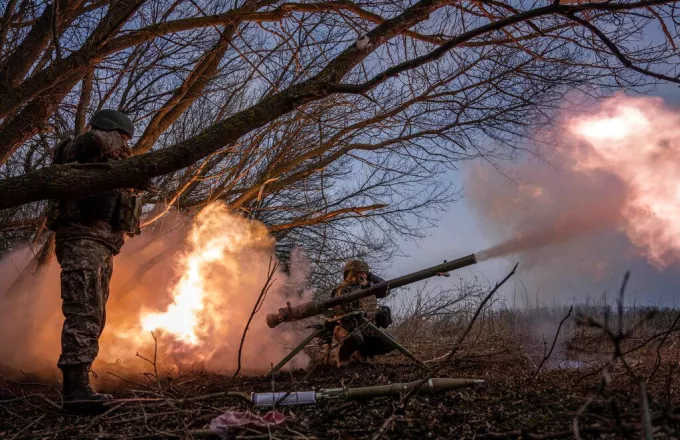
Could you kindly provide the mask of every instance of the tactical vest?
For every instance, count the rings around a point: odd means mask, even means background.
[[[93,226],[100,221],[108,223],[114,231],[122,231],[131,236],[140,233],[141,202],[139,197],[124,190],[115,190],[80,199],[69,199],[52,202],[48,212],[48,228],[56,231],[59,226],[70,222]]]
[[[130,236],[140,234],[141,201],[140,197],[127,190],[113,190],[92,196],[78,199],[50,200],[47,210],[47,221],[46,226],[55,232],[60,226],[71,222],[91,226],[100,221],[108,223],[114,231],[124,232]],[[56,164],[63,163],[62,150],[69,141],[64,141],[57,146],[53,162]]]

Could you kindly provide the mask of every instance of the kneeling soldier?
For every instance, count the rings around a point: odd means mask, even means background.
[[[346,319],[342,319],[334,329],[333,337],[338,343],[346,338],[341,344],[338,352],[337,367],[343,367],[349,364],[351,358],[361,361],[379,355],[386,354],[394,350],[394,346],[384,339],[380,334],[369,328],[356,331],[359,323],[351,316]],[[367,264],[359,260],[350,260],[345,266],[343,273],[343,280],[333,291],[332,296],[342,295],[386,281],[371,273]],[[372,295],[355,302],[352,307],[361,310],[366,313],[366,319],[378,327],[387,328],[391,323],[390,308],[378,305],[376,297]]]

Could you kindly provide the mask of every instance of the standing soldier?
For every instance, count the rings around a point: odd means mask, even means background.
[[[57,259],[61,267],[61,286],[62,310],[65,318],[61,336],[62,352],[57,364],[63,375],[63,396],[65,408],[75,412],[97,412],[104,407],[100,404],[113,398],[109,395],[97,393],[90,387],[89,370],[99,351],[98,340],[104,328],[106,319],[105,305],[108,299],[113,257],[120,252],[126,237],[140,234],[139,221],[141,209],[138,189],[118,189],[84,198],[59,200],[48,215],[49,226],[55,233]],[[72,139],[58,144],[54,154],[54,163],[104,164],[109,161],[128,158],[132,154],[127,142],[134,136],[134,126],[125,114],[112,110],[101,110],[95,114],[90,122],[90,130]],[[78,405],[73,401],[87,401]]]
[[[354,332],[358,324],[351,319],[348,321],[342,321],[334,328],[333,337],[338,342],[352,335],[341,344],[338,352],[337,367],[346,367],[353,356],[361,362],[368,357],[385,354],[395,350],[393,346],[382,338],[377,332],[367,329]],[[333,292],[331,296],[343,295],[359,289],[363,289],[385,281],[381,278],[371,273],[367,264],[359,260],[351,260],[345,264],[343,272],[343,280]],[[391,324],[390,308],[378,305],[376,297],[372,295],[356,301],[351,307],[364,310],[367,319],[377,326],[385,328]]]

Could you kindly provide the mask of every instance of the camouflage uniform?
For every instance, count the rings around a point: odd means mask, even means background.
[[[104,328],[106,317],[105,308],[109,293],[109,285],[112,274],[112,252],[108,247],[95,240],[83,239],[63,239],[57,241],[56,254],[62,269],[61,276],[61,297],[63,301],[62,310],[65,317],[61,336],[62,352],[58,362],[59,368],[70,365],[91,364],[95,359],[99,350],[98,340]]]
[[[367,357],[371,357],[388,353],[395,349],[380,334],[373,329],[367,328],[363,330],[355,333],[341,344],[338,353],[338,364],[349,361],[353,355],[362,360]],[[332,296],[342,295],[383,282],[383,279],[373,274],[369,274],[368,281],[368,285],[363,287],[353,283],[345,279],[334,289]],[[375,325],[375,316],[379,306],[375,296],[373,295],[354,301],[351,305],[352,308],[359,308],[366,312],[366,318]],[[334,328],[333,338],[338,342],[350,335],[355,329],[358,323],[351,322],[342,322]]]
[[[92,363],[98,354],[98,341],[105,324],[105,306],[108,299],[110,281],[112,273],[112,258],[119,253],[124,242],[127,231],[114,229],[111,222],[98,217],[110,216],[116,209],[116,197],[119,191],[113,191],[76,201],[64,201],[55,231],[57,260],[61,266],[61,295],[63,302],[62,308],[65,319],[62,332],[62,353],[58,362],[58,367]],[[63,146],[58,160],[62,163],[75,162],[98,162],[106,160],[118,149],[128,148],[120,134],[114,131],[91,130]],[[131,195],[131,191],[123,190],[119,193]]]
[[[104,329],[106,318],[105,308],[109,295],[113,257],[119,254],[127,236],[132,236],[140,233],[139,218],[141,205],[137,196],[138,189],[118,189],[83,198],[52,201],[48,210],[48,227],[55,232],[56,255],[61,268],[61,286],[62,310],[65,318],[61,336],[62,352],[57,364],[64,376],[63,389],[64,400],[75,412],[86,412],[103,410],[98,404],[112,397],[94,392],[90,387],[88,372],[99,351],[98,341]],[[78,163],[102,163],[132,155],[123,134],[132,137],[134,129],[126,115],[110,110],[103,110],[94,115],[91,130],[73,139],[60,143],[55,150],[53,163],[57,164]],[[76,402],[84,400],[92,403],[84,405]]]

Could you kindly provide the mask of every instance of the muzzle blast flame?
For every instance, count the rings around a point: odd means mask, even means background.
[[[505,256],[585,237],[596,232],[609,231],[623,232],[641,255],[659,270],[680,259],[680,113],[664,107],[660,99],[646,97],[636,98],[617,96],[602,102],[593,112],[564,116],[564,123],[556,135],[561,141],[552,154],[557,168],[565,172],[566,176],[539,174],[527,165],[519,169],[521,183],[509,197],[507,192],[489,197],[488,177],[481,174],[473,175],[473,200],[495,224],[495,230],[512,230],[514,237],[477,255],[480,260]],[[616,183],[611,185],[606,179]]]

